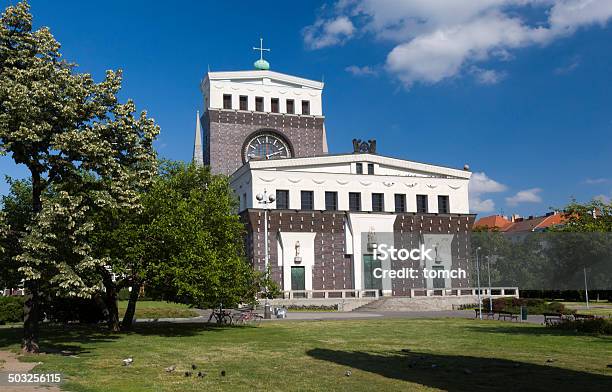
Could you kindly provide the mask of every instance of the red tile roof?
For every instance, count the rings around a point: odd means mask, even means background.
[[[543,216],[526,218],[518,218],[513,222],[502,216],[498,215],[494,215],[481,218],[476,221],[473,228],[487,228],[490,230],[497,229],[498,231],[509,232],[524,232],[546,230],[544,229],[561,224],[568,218],[563,214],[556,213]]]

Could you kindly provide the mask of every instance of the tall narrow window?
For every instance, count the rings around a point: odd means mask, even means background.
[[[286,102],[286,112],[289,114],[294,114],[295,112],[295,104],[293,99],[287,99]]]
[[[395,203],[395,212],[405,212],[406,210],[406,195],[404,194],[396,194],[394,195]]]
[[[232,95],[230,94],[223,94],[223,108],[226,109],[232,109]]]
[[[265,111],[264,110],[264,104],[263,97],[255,97],[255,110],[261,112]]]
[[[313,210],[314,208],[314,192],[312,191],[301,191],[301,209],[304,210]]]
[[[361,163],[356,163],[356,173],[359,174],[363,174],[363,164]]]
[[[242,96],[242,94],[239,98],[239,106],[240,110],[248,110],[248,97],[246,96]]]
[[[428,199],[427,195],[418,195],[416,196],[417,200],[417,212],[420,213],[427,213],[428,211]]]
[[[276,208],[279,209],[289,209],[289,191],[287,190],[276,190]]]
[[[450,213],[449,198],[449,196],[443,195],[439,195],[438,198],[438,212],[441,213],[446,214]]]
[[[276,113],[280,112],[279,111],[279,99],[277,98],[272,98],[271,101],[271,112]]]
[[[245,210],[248,206],[248,202],[247,198],[246,193],[243,193],[244,207]]]
[[[302,101],[302,114],[305,115],[309,115],[310,113],[310,102],[306,100],[304,101]]]
[[[325,209],[334,211],[337,210],[338,206],[338,196],[337,192],[326,191],[325,194]]]
[[[384,194],[382,193],[372,193],[372,211],[376,212],[380,212],[384,211]]]
[[[352,211],[361,211],[361,194],[358,192],[349,192],[349,210]]]
[[[372,163],[368,163],[368,173],[369,175],[373,175],[374,173],[374,164]]]

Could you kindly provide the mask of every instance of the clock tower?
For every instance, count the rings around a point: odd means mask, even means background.
[[[319,156],[327,153],[327,145],[322,104],[323,83],[269,70],[269,64],[263,57],[264,47],[260,44],[260,59],[255,62],[255,69],[248,71],[208,72],[201,83],[201,89],[204,101],[204,114],[197,120],[193,162],[210,165],[212,173],[230,175],[249,160],[270,160]]]

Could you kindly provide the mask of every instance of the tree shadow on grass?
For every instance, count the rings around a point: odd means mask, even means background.
[[[64,325],[52,324],[43,324],[40,329],[40,351],[48,354],[71,355],[83,354],[89,352],[81,347],[85,344],[103,343],[115,341],[123,336],[134,335],[172,337],[193,336],[205,332],[216,332],[231,328],[243,328],[240,327],[217,326],[213,324],[195,323],[148,322],[135,324],[132,330],[115,333],[111,332],[103,325],[93,325],[71,324]],[[22,325],[13,326],[0,328],[0,349],[20,344],[23,334]]]
[[[469,391],[579,391],[583,392],[608,391],[612,390],[612,377],[555,367],[554,363],[540,365],[501,359],[446,355],[412,352],[375,353],[355,351],[345,351],[317,348],[307,351],[308,355],[314,358],[377,374],[389,378],[411,382],[430,387],[452,392]],[[602,363],[602,369],[606,369],[606,364]]]

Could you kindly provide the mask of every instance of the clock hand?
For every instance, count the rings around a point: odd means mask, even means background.
[[[273,156],[281,153],[281,151],[279,151],[266,155],[267,160],[268,159]]]

